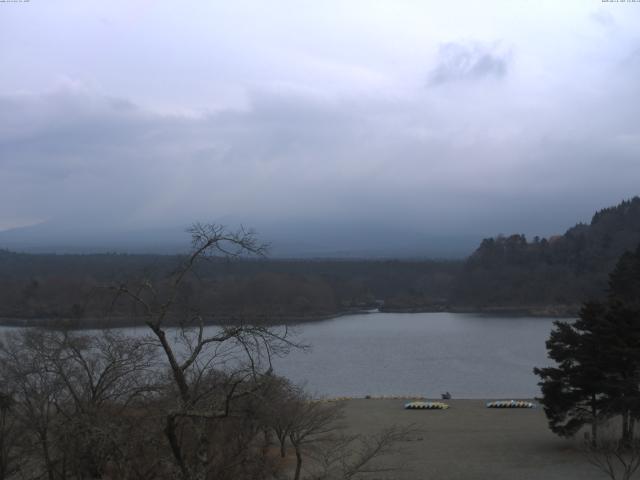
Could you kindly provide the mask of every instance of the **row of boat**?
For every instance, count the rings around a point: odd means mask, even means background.
[[[535,404],[529,401],[511,400],[506,401],[493,401],[486,404],[486,408],[534,408]],[[435,409],[439,410],[448,409],[449,405],[443,402],[417,401],[413,401],[405,404],[404,409]]]

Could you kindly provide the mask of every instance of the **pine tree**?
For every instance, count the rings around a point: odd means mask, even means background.
[[[586,302],[575,322],[557,322],[547,343],[548,356],[558,365],[547,368],[535,368],[533,372],[541,377],[542,402],[552,431],[562,436],[572,436],[586,424],[591,424],[592,442],[596,443],[598,421],[614,416],[620,416],[622,420],[622,442],[630,442],[633,438],[635,422],[640,418],[640,245],[635,253],[625,253],[620,259],[610,277],[610,288],[605,302]]]
[[[603,352],[596,332],[605,312],[605,306],[596,302],[585,303],[581,311],[579,320],[573,323],[565,322],[556,322],[555,327],[546,343],[549,357],[557,363],[557,367],[535,368],[533,372],[542,378],[540,384],[543,396],[540,401],[544,407],[551,431],[561,436],[571,437],[585,425],[591,424],[591,439],[595,444],[597,437],[597,425],[608,413],[608,402],[606,376],[601,367]]]
[[[611,409],[617,412],[622,418],[622,442],[630,442],[633,438],[634,424],[640,417],[640,245],[636,251],[623,254],[610,276],[607,305],[608,311],[606,316],[607,326],[605,333],[609,333],[603,340],[608,348],[606,361],[612,369],[609,373],[612,400]]]

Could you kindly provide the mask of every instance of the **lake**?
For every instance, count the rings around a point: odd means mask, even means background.
[[[313,346],[310,353],[296,352],[276,362],[276,370],[297,382],[305,382],[311,392],[330,396],[399,395],[421,395],[436,397],[447,390],[456,398],[529,398],[539,395],[538,379],[532,372],[533,367],[553,364],[546,356],[545,342],[549,335],[554,319],[447,313],[419,313],[411,314],[373,313],[347,316],[302,326],[299,333],[301,340]]]
[[[284,375],[298,383],[304,383],[310,393],[325,396],[364,396],[417,395],[437,398],[447,390],[456,398],[531,398],[539,395],[538,380],[532,372],[533,366],[546,366],[552,363],[546,356],[545,343],[555,319],[448,313],[369,313],[349,315],[296,327],[298,341],[312,346],[309,352],[294,351],[289,356],[274,360],[275,372]],[[145,329],[125,329],[136,334],[144,333]]]

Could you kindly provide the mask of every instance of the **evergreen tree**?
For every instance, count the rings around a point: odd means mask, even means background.
[[[534,373],[542,378],[540,384],[543,396],[540,400],[545,410],[551,431],[561,436],[571,437],[585,425],[591,424],[592,442],[596,443],[598,422],[607,415],[608,409],[606,376],[601,367],[603,352],[596,332],[605,312],[605,306],[595,301],[584,305],[577,321],[573,323],[565,322],[556,322],[555,327],[546,343],[549,357],[557,363],[557,367],[535,368]]]
[[[620,259],[610,277],[609,293],[605,302],[586,302],[575,322],[557,322],[547,342],[548,355],[558,365],[547,368],[535,368],[533,372],[541,377],[542,402],[552,431],[562,436],[571,436],[588,423],[592,429],[592,443],[596,443],[598,422],[606,418],[619,415],[622,420],[622,442],[633,440],[634,424],[640,417],[640,246],[635,253],[625,253]]]
[[[623,254],[610,276],[605,322],[603,326],[602,339],[607,348],[605,361],[609,368],[609,390],[612,398],[610,408],[622,416],[622,440],[629,443],[633,438],[634,424],[640,417],[640,245],[636,251]]]

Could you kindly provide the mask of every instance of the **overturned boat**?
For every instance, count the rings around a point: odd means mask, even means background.
[[[531,402],[527,401],[505,400],[503,401],[492,401],[487,403],[486,406],[488,408],[534,408],[535,404]]]
[[[439,410],[448,409],[450,406],[442,402],[417,401],[413,401],[405,404],[404,407],[406,409],[434,409]]]

